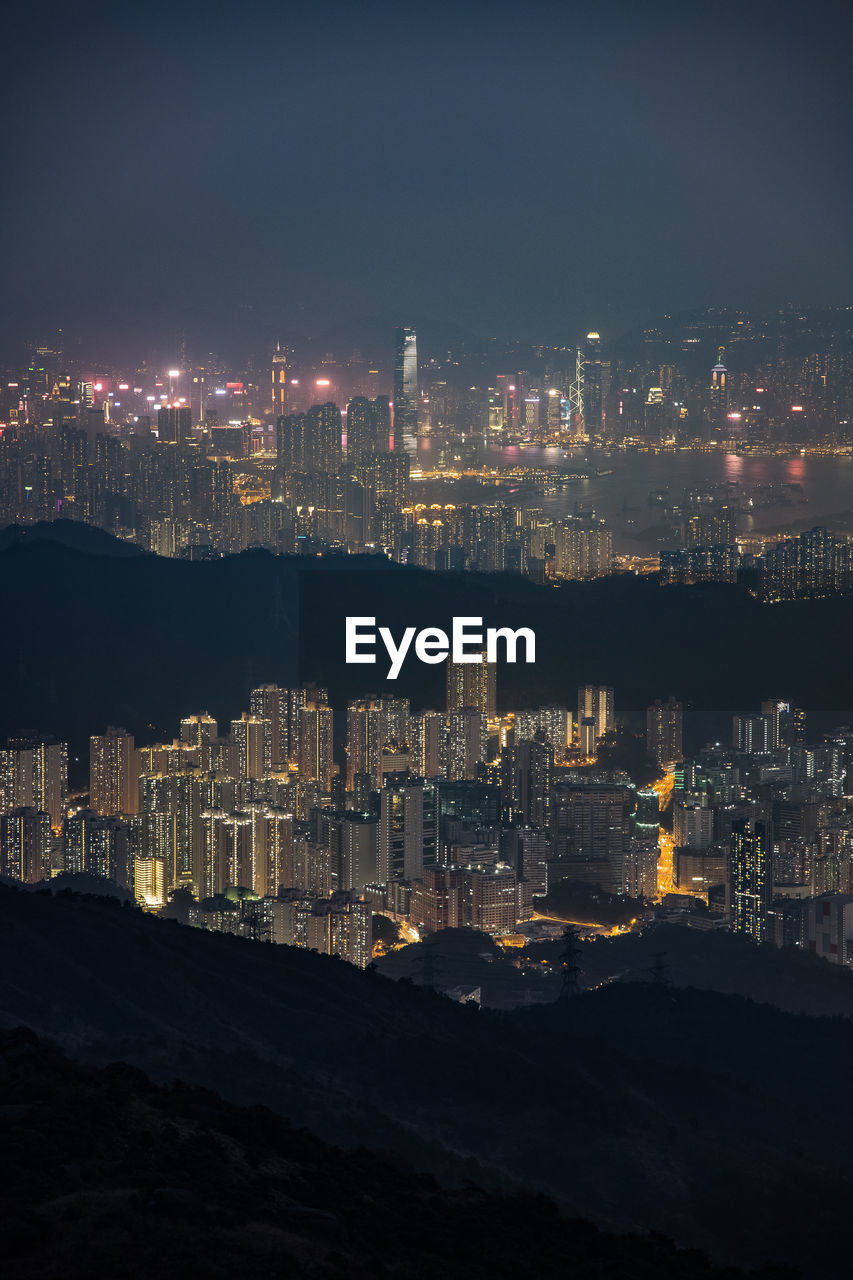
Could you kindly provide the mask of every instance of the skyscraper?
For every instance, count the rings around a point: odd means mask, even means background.
[[[747,934],[758,942],[766,940],[767,914],[771,898],[771,856],[769,834],[765,823],[739,819],[732,824],[731,847],[731,926],[733,931]]]
[[[378,396],[374,400],[363,396],[356,396],[349,403],[347,413],[347,458],[350,463],[356,462],[365,456],[375,453],[387,452],[389,444],[390,430],[390,405],[387,397]]]
[[[659,764],[672,764],[681,760],[683,753],[682,729],[683,705],[670,696],[665,703],[659,698],[646,710],[646,746],[648,754]]]
[[[496,669],[494,664],[489,664],[484,651],[479,662],[463,663],[454,663],[449,660],[446,665],[447,687],[446,709],[449,714],[467,707],[475,708],[487,718],[494,718],[496,711]]]
[[[608,687],[587,685],[578,688],[578,722],[591,717],[595,720],[595,736],[598,740],[614,728],[614,696],[613,689]]]
[[[395,341],[394,389],[394,452],[404,452],[411,455],[417,454],[418,413],[419,398],[418,391],[418,370],[416,333],[414,328],[404,326],[396,328]]]
[[[104,735],[93,735],[90,739],[90,807],[96,813],[102,815],[135,814],[138,810],[138,762],[135,747],[134,737],[123,729],[109,726]]]
[[[282,349],[280,342],[277,342],[275,351],[272,357],[271,382],[271,395],[273,414],[278,415],[283,415],[287,413],[287,357],[286,349]]]

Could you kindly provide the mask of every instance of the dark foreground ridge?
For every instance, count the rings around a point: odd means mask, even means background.
[[[345,1152],[322,1143],[264,1108],[235,1108],[210,1092],[181,1084],[158,1088],[141,1071],[120,1062],[99,1070],[75,1065],[24,1027],[0,1034],[0,1078],[4,1094],[0,1117],[4,1156],[0,1178],[0,1252],[7,1280],[67,1280],[97,1273],[128,1277],[315,1277],[482,1278],[631,1276],[641,1280],[733,1280],[746,1273],[714,1269],[699,1253],[678,1250],[659,1238],[603,1233],[587,1222],[564,1220],[546,1196],[497,1196],[472,1187],[450,1193],[431,1178],[393,1166],[366,1151]]]
[[[853,1021],[787,1013],[737,996],[644,983],[617,984],[549,1006],[499,1015],[305,951],[211,934],[152,918],[113,900],[0,889],[0,1027],[29,1026],[77,1058],[100,1066],[120,1059],[164,1083],[179,1079],[214,1090],[237,1105],[265,1105],[322,1140],[352,1150],[362,1146],[456,1188],[471,1182],[496,1193],[546,1193],[570,1216],[588,1218],[613,1231],[653,1229],[730,1265],[754,1266],[781,1259],[816,1277],[839,1265],[853,1181],[844,1153],[853,1139],[853,1121],[833,1090],[822,1087],[827,1063],[845,1063],[853,1054]]]
[[[287,686],[312,680],[328,686],[334,706],[371,691],[409,696],[416,707],[443,707],[445,668],[407,660],[399,681],[384,683],[387,664],[347,666],[344,662],[344,617],[373,614],[398,637],[406,626],[446,625],[453,616],[483,616],[485,626],[530,626],[538,637],[536,665],[500,665],[498,706],[515,709],[558,701],[574,705],[578,683],[612,684],[620,710],[639,710],[670,691],[698,713],[719,712],[719,732],[730,730],[730,714],[754,703],[756,690],[779,691],[810,710],[853,708],[853,690],[845,646],[825,644],[825,637],[847,634],[853,627],[853,598],[810,601],[767,607],[733,585],[659,589],[656,578],[617,577],[548,588],[509,574],[437,573],[393,564],[381,556],[283,557],[259,550],[202,563],[159,558],[82,525],[58,523],[0,532],[0,571],[11,624],[0,631],[0,724],[9,736],[51,732],[83,754],[89,735],[120,723],[143,743],[173,736],[180,717],[206,708],[222,722],[241,712],[252,688],[265,681]]]

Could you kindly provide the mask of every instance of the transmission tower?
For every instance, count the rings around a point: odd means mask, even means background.
[[[561,998],[565,999],[578,994],[580,990],[580,978],[581,970],[580,963],[581,949],[578,943],[578,935],[574,926],[568,925],[563,934],[563,948],[560,955],[562,972],[562,981]]]

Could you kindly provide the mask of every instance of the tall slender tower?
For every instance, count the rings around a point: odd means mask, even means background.
[[[279,416],[287,414],[287,352],[278,341],[272,357],[271,377],[272,405],[274,415]]]
[[[394,391],[394,451],[414,455],[417,451],[418,415],[418,368],[416,330],[411,327],[397,327],[395,337]]]

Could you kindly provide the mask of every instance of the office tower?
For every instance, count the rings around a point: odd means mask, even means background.
[[[449,714],[467,707],[473,707],[490,720],[496,715],[496,665],[488,663],[484,651],[478,661],[467,663],[455,663],[448,660],[446,664],[446,709]]]
[[[646,711],[646,751],[658,764],[665,765],[675,764],[683,758],[683,704],[671,696],[664,702],[658,698]]]
[[[311,703],[300,710],[299,771],[301,779],[317,781],[325,793],[330,791],[334,771],[333,709],[326,705]]]
[[[90,739],[90,808],[100,815],[134,814],[138,811],[138,762],[133,735],[120,728],[109,726],[104,735],[93,735]]]
[[[637,789],[633,834],[638,841],[658,843],[659,835],[659,815],[660,803],[657,791],[650,787],[646,787]]]
[[[714,886],[724,886],[728,875],[729,863],[728,850],[724,844],[712,844],[700,852],[694,847],[675,847],[673,858],[673,884],[676,889],[697,894],[705,894]]]
[[[732,743],[734,750],[747,754],[767,754],[773,749],[774,718],[770,715],[758,715],[748,716],[735,715],[733,720]]]
[[[707,806],[707,798],[703,796],[695,800],[676,800],[673,804],[673,840],[676,848],[689,848],[702,852],[710,848],[713,843],[713,810]]]
[[[403,782],[391,783],[382,789],[381,796],[379,839],[379,879],[382,884],[395,879],[411,880],[421,875],[424,865],[424,784],[419,781],[409,780]]]
[[[51,866],[51,831],[50,818],[47,813],[28,807],[17,807],[7,814],[0,815],[0,874],[25,883],[35,883],[50,876]]]
[[[539,731],[535,740],[520,740],[503,748],[501,755],[501,789],[504,818],[507,823],[535,827],[546,827],[550,825],[550,807],[554,760],[553,748]]]
[[[588,580],[607,576],[613,572],[613,541],[612,532],[599,523],[592,525],[583,523],[571,516],[560,522],[556,528],[555,547],[555,572],[558,577],[574,580]]]
[[[272,356],[271,369],[271,397],[272,411],[275,416],[287,414],[288,402],[287,365],[287,351],[281,347],[281,343],[277,341],[275,350]]]
[[[766,940],[767,916],[772,894],[771,855],[770,833],[767,824],[759,821],[751,822],[744,818],[733,821],[731,839],[731,898],[732,930],[749,936],[758,942]]]
[[[555,785],[552,801],[552,835],[555,857],[561,861],[561,876],[599,885],[610,892],[621,892],[625,874],[624,862],[629,850],[635,802],[633,788],[627,785],[584,782],[559,782]]]
[[[234,777],[245,779],[261,779],[271,771],[272,729],[270,720],[257,717],[243,712],[240,719],[231,721],[230,742],[231,772]]]
[[[419,401],[417,348],[416,333],[412,327],[398,327],[395,336],[394,389],[394,404],[393,427],[395,452],[416,455],[417,447]]]
[[[346,433],[347,437],[347,460],[354,465],[363,458],[376,454],[388,453],[391,430],[391,410],[388,398],[379,396],[374,399],[356,395],[349,403],[347,413]]]
[[[486,758],[487,737],[488,729],[486,716],[475,707],[467,705],[450,713],[447,752],[447,776],[451,781],[476,780],[479,771],[478,767]]]
[[[605,397],[609,388],[609,364],[606,375],[601,358],[601,338],[598,332],[592,331],[586,335],[585,350],[585,414],[587,429],[590,436],[600,432],[603,426]]]
[[[711,378],[709,388],[709,411],[714,426],[722,426],[728,406],[728,372],[724,363],[725,349],[721,346],[718,350],[718,360],[711,372]]]
[[[191,409],[186,406],[163,406],[158,411],[158,442],[182,445],[192,439],[192,430]]]
[[[586,685],[578,688],[578,722],[591,717],[595,723],[595,738],[600,739],[614,729],[614,694],[612,688],[601,686]]]
[[[24,740],[10,740],[7,749],[0,751],[0,809],[30,808],[48,813],[52,827],[58,831],[64,818],[68,794],[67,771],[68,749],[65,743]]]
[[[380,820],[375,814],[347,812],[336,816],[338,867],[338,884],[341,889],[354,889],[362,892],[367,885],[374,885],[382,882],[382,872],[380,862]]]

